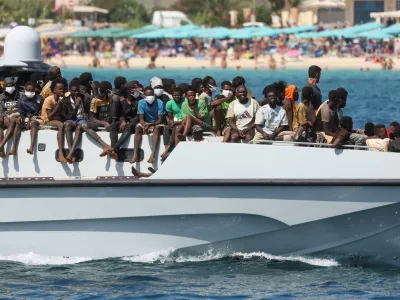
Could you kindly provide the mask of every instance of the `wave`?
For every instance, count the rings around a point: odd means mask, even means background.
[[[62,265],[75,264],[83,262],[92,260],[91,258],[79,257],[74,257],[52,256],[46,256],[33,253],[29,251],[29,253],[10,255],[6,256],[4,255],[0,255],[0,261],[8,261],[19,262],[28,265]]]
[[[175,256],[174,253],[175,249],[171,248],[163,250],[140,255],[124,257],[121,259],[128,261],[138,263],[146,263],[153,264],[158,263],[162,264],[167,263],[177,263],[198,262],[202,262],[225,259],[228,258],[238,258],[244,260],[248,260],[257,258],[274,261],[299,262],[310,265],[325,267],[336,267],[341,265],[338,262],[332,259],[317,258],[313,258],[298,256],[279,256],[261,252],[243,253],[239,252],[229,253],[215,253],[211,250],[199,256],[182,256],[184,255]]]

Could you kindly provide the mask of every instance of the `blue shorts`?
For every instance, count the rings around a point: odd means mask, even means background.
[[[85,118],[78,118],[78,119],[74,121],[72,120],[68,120],[65,122],[70,122],[74,124],[75,126],[84,124],[88,122],[89,121]]]

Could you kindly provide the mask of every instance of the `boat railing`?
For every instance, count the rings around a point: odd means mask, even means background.
[[[290,146],[288,145],[297,146],[302,146],[317,147],[328,148],[332,148],[332,144],[320,143],[301,142],[291,141],[286,141],[264,140],[259,140],[257,141],[251,141],[248,143],[253,144],[265,144],[279,146]],[[340,144],[339,149],[343,149],[343,148],[347,149],[362,150],[368,150],[373,149],[383,153],[383,149],[378,147],[369,146],[347,145],[341,145]]]

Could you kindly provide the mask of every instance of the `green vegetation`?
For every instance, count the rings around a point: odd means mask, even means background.
[[[3,25],[7,25],[13,22],[17,22],[20,24],[26,24],[28,19],[29,18],[42,19],[49,18],[53,18],[54,15],[51,9],[51,2],[44,0],[0,0],[0,23]]]

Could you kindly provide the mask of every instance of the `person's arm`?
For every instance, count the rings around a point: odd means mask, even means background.
[[[288,129],[289,131],[293,131],[292,123],[293,121],[293,114],[292,105],[293,105],[290,100],[286,100],[286,102],[283,107],[286,113],[287,120],[288,124]]]
[[[63,104],[62,101],[58,100],[54,108],[52,110],[50,109],[46,109],[49,121],[55,120],[53,119],[58,115],[59,115],[63,108]]]
[[[284,128],[288,128],[287,124],[286,126],[282,126],[278,127],[270,136],[272,140],[273,139],[274,140],[279,134],[280,133],[286,129]]]
[[[211,107],[213,108],[225,102],[231,101],[233,98],[233,94],[232,92],[230,96],[218,99],[216,98],[212,101],[211,102]]]
[[[238,131],[238,132],[241,131],[237,128],[235,119],[233,117],[229,117],[228,119],[229,125],[232,129]]]
[[[18,101],[17,104],[18,102],[18,111],[21,117],[24,119],[27,117],[27,113],[22,104],[22,101]]]
[[[168,118],[168,122],[169,126],[173,127],[175,125],[173,113],[170,111],[168,111],[167,114]]]
[[[324,133],[329,136],[334,136],[335,133],[330,130],[329,127],[329,123],[327,122],[322,122]]]
[[[350,135],[350,133],[346,130],[341,130],[343,131],[339,132],[336,138],[332,143],[332,147],[335,148],[337,148],[349,139]]]
[[[329,136],[334,136],[335,134],[334,132],[330,130],[329,126],[331,119],[330,121],[330,116],[328,108],[329,107],[324,105],[321,109],[321,119],[324,133]]]
[[[191,106],[191,107],[193,111],[195,116],[194,117],[199,120],[202,121],[203,121],[204,117],[201,116],[196,106],[197,105],[195,105]]]

